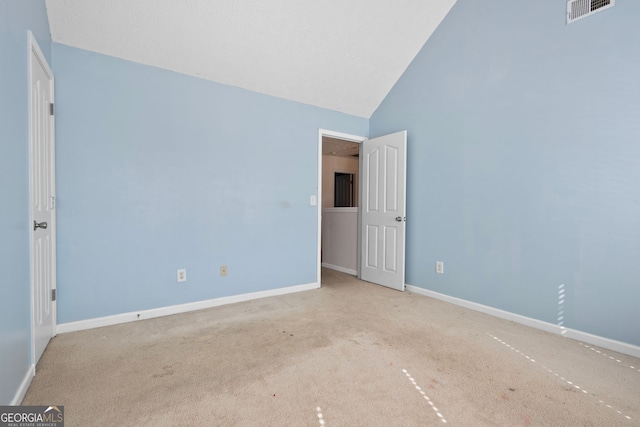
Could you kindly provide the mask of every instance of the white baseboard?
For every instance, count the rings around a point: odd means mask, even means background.
[[[418,294],[440,300],[473,310],[518,323],[527,326],[564,336],[569,338],[587,343],[621,353],[640,358],[640,347],[630,344],[594,335],[584,332],[567,328],[563,328],[557,325],[513,313],[484,305],[421,288],[416,286],[406,285],[406,290]]]
[[[357,271],[352,269],[350,269],[343,267],[330,264],[326,263],[321,263],[322,267],[328,268],[334,270],[348,274],[352,275],[357,276]]]
[[[119,314],[115,315],[72,322],[58,324],[56,328],[56,333],[65,333],[119,324],[131,322],[193,311],[262,298],[316,289],[320,287],[319,283],[306,284],[270,290],[231,296],[159,308]]]
[[[640,359],[640,347],[627,343],[614,340],[580,331],[567,328],[565,336],[569,338],[610,350],[635,357]]]
[[[21,404],[28,390],[35,375],[35,365],[32,364],[27,371],[13,399],[10,404],[12,406],[17,406]]]

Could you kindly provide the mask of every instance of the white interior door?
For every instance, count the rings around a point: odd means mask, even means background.
[[[54,333],[55,323],[55,212],[54,128],[53,107],[53,75],[33,36],[30,35],[30,188],[31,219],[29,225],[31,229],[31,286],[33,325],[33,365],[37,363]]]
[[[361,188],[362,194],[361,215],[361,252],[360,271],[361,279],[399,290],[405,291],[405,252],[406,210],[406,150],[407,134],[405,130],[396,133],[364,141],[362,148]]]

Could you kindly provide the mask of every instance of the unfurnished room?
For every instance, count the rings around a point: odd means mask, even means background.
[[[0,333],[0,425],[83,426],[257,426],[640,426],[640,2],[627,0],[489,0],[346,0],[308,1],[0,0]]]

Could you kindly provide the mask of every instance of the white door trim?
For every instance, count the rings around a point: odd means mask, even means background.
[[[32,32],[28,30],[28,53],[27,57],[28,65],[28,118],[29,170],[29,209],[27,221],[27,225],[29,232],[30,274],[31,321],[31,358],[32,368],[34,368],[36,363],[36,355],[35,310],[34,273],[33,222],[34,217],[31,194],[32,183],[32,163],[33,159],[32,146],[32,132],[33,128],[32,107],[32,87],[31,83],[33,74],[31,55],[33,54],[41,64],[43,69],[50,80],[50,100],[54,104],[54,75],[49,65]],[[51,237],[53,241],[52,250],[52,254],[54,261],[56,257],[56,210],[54,206],[51,215]],[[50,130],[51,134],[52,155],[55,155],[55,121],[53,119]],[[52,320],[53,326],[52,333],[55,337],[57,320],[56,311],[57,302],[53,302]],[[52,289],[56,289],[56,263],[54,262],[52,266]],[[55,190],[55,160],[51,166],[52,170],[52,185]]]
[[[317,227],[317,282],[320,287],[321,283],[321,260],[322,218],[322,173],[323,169],[322,156],[322,140],[323,136],[340,139],[353,142],[361,143],[369,138],[361,136],[323,129],[319,129],[318,136],[318,175],[317,180],[318,184],[317,195],[317,218],[318,222]],[[358,261],[360,258],[359,253],[358,255]],[[360,193],[360,185],[358,190]]]

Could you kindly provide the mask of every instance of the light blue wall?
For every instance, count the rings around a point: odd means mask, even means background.
[[[566,284],[566,326],[640,346],[640,117],[640,2],[626,1],[586,19],[565,25],[565,1],[541,0],[523,3],[507,0],[486,2],[459,0],[370,120],[370,134],[375,136],[402,129],[408,129],[407,283],[556,324],[558,317],[560,284]],[[435,275],[434,261],[445,261],[445,275]]]
[[[53,51],[57,96],[58,269],[58,323],[62,323],[257,291],[316,282],[317,208],[309,205],[309,196],[317,194],[317,143],[318,127],[367,136],[368,120],[251,92],[54,43]],[[176,283],[176,269],[187,268],[187,283]],[[219,266],[228,265],[228,277],[219,277]]]
[[[49,59],[51,41],[44,1],[20,0],[0,0],[0,272],[1,289],[0,306],[0,405],[6,405],[12,401],[31,364],[30,310],[29,231],[28,227],[29,211],[28,189],[29,184],[28,163],[28,29],[33,32],[45,56]]]

